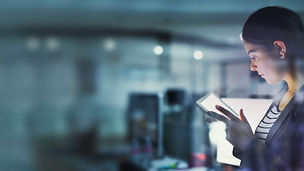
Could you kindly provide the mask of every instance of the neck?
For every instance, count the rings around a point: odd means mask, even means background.
[[[300,87],[304,80],[304,77],[297,72],[296,72],[293,74],[289,72],[290,73],[286,73],[283,77],[283,80],[287,82],[288,86],[288,90],[289,92],[293,92],[297,91],[299,87]]]

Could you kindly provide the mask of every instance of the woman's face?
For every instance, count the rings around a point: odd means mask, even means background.
[[[277,67],[277,61],[279,60],[275,60],[275,58],[279,59],[279,54],[276,58],[276,56],[270,56],[270,53],[266,53],[268,52],[262,46],[250,43],[248,43],[244,41],[244,45],[246,52],[250,58],[250,70],[258,72],[258,73],[261,77],[265,79],[268,84],[273,84],[277,83],[282,80],[282,74],[279,73]]]

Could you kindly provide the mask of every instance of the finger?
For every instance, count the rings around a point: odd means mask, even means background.
[[[217,110],[218,110],[232,120],[237,121],[239,121],[239,118],[237,117],[229,111],[223,107],[219,105],[217,105],[215,106]]]
[[[243,112],[243,109],[240,109],[240,117],[242,121],[248,124],[249,124]]]
[[[251,127],[243,112],[243,109],[241,109],[240,112],[240,117],[243,122],[247,124],[247,126],[251,129]],[[253,133],[251,130],[252,136],[253,134]]]
[[[211,123],[217,121],[217,120],[213,118],[207,117],[205,120],[209,123]]]
[[[209,111],[207,114],[209,115],[207,116],[211,116],[210,117],[223,122],[228,123],[229,121],[229,119],[224,116],[219,114],[215,112]]]

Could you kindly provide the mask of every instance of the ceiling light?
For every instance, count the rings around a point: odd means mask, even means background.
[[[103,43],[104,47],[107,51],[112,51],[116,48],[116,44],[115,40],[111,38],[106,38],[108,39],[105,39]]]
[[[194,59],[199,60],[201,60],[204,56],[203,52],[199,50],[195,50],[193,54]]]
[[[158,46],[155,46],[154,51],[155,54],[157,55],[161,55],[163,53],[163,49],[160,45],[156,45]]]
[[[26,45],[29,50],[33,51],[38,50],[39,46],[40,46],[40,42],[38,38],[36,37],[32,37],[28,38],[28,40],[26,41]]]
[[[46,42],[46,46],[48,50],[52,51],[56,51],[59,47],[59,42],[58,38],[54,37],[50,37],[48,38],[47,38]]]

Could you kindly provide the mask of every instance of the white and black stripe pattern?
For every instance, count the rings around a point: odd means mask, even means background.
[[[255,132],[256,137],[260,140],[264,142],[266,142],[265,141],[270,130],[273,125],[281,113],[279,109],[279,105],[278,104],[274,104],[272,108],[269,111],[264,117],[260,123],[259,124]]]

